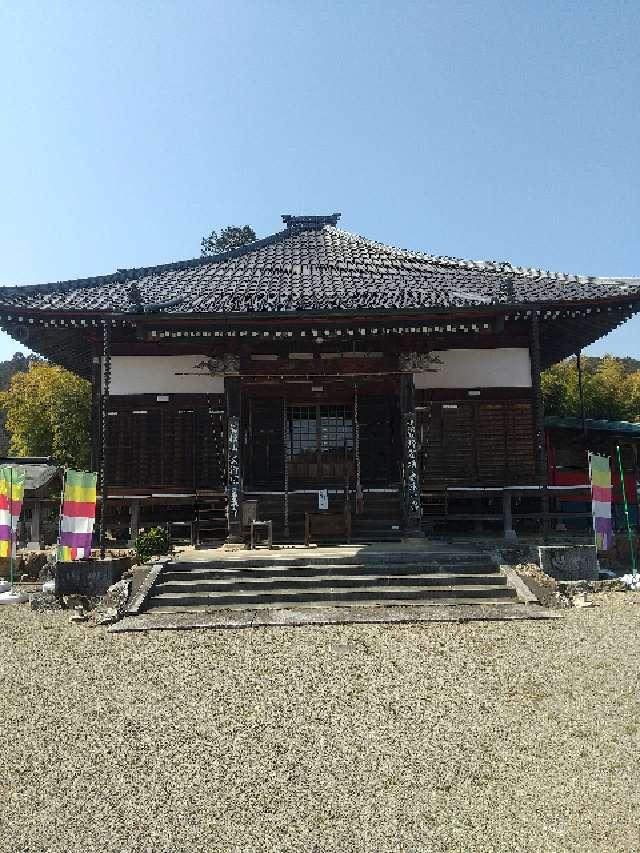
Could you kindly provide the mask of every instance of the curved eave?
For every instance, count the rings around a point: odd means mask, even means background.
[[[540,317],[542,366],[547,366],[572,354],[604,336],[640,310],[640,296],[626,295],[578,302],[550,301],[544,303],[498,304],[444,308],[384,310],[380,309],[300,312],[262,312],[190,314],[166,313],[131,314],[101,311],[83,312],[64,310],[39,310],[0,305],[0,328],[27,347],[83,376],[90,377],[92,349],[91,330],[95,333],[105,321],[116,327],[131,329],[140,325],[161,330],[177,326],[198,329],[207,326],[227,330],[244,327],[249,329],[265,324],[275,331],[279,327],[318,328],[325,329],[357,323],[366,327],[396,327],[406,322],[416,327],[442,322],[443,318],[451,318],[452,324],[503,317],[508,321],[527,320],[535,311]]]
[[[261,322],[265,321],[284,322],[291,320],[313,323],[319,319],[328,320],[335,318],[364,320],[385,317],[392,321],[407,317],[440,318],[444,315],[459,317],[481,315],[496,316],[518,312],[541,312],[556,311],[569,312],[593,306],[628,304],[635,311],[640,310],[640,285],[638,291],[582,300],[550,299],[542,301],[526,302],[490,301],[448,306],[429,306],[386,308],[371,308],[365,306],[358,308],[317,310],[319,309],[230,312],[169,312],[155,311],[136,313],[105,309],[86,311],[63,308],[59,309],[41,308],[0,303],[0,324],[7,316],[40,319],[55,318],[99,321],[108,320],[132,323],[162,323],[169,325],[178,322],[182,324],[219,323],[223,325]]]

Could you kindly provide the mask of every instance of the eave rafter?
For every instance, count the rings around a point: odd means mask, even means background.
[[[214,344],[230,339],[238,339],[249,345],[270,341],[285,343],[328,339],[346,342],[361,339],[388,339],[410,335],[441,340],[453,335],[471,338],[498,332],[508,339],[516,325],[529,322],[534,314],[540,319],[542,363],[543,367],[570,355],[601,337],[640,310],[640,301],[626,299],[588,304],[499,306],[445,313],[411,312],[357,315],[331,314],[322,316],[290,315],[236,317],[227,315],[212,316],[163,314],[136,316],[124,314],[87,314],[0,309],[0,326],[22,344],[82,375],[89,375],[93,341],[105,323],[111,327],[115,339],[158,342],[165,341]]]

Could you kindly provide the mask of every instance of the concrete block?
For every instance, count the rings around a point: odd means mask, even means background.
[[[539,564],[542,571],[559,581],[587,580],[598,580],[599,572],[596,545],[588,545],[550,546],[539,546]]]

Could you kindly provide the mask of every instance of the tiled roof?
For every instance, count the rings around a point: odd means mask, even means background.
[[[624,421],[593,419],[585,418],[585,424],[588,430],[593,431],[602,431],[614,433],[621,433],[633,435],[640,437],[640,423],[635,423]],[[549,428],[582,429],[583,425],[582,418],[578,417],[560,416],[547,416],[545,419],[545,426]]]
[[[29,493],[36,492],[49,485],[61,471],[61,467],[51,464],[26,462],[17,457],[1,457],[0,464],[5,465],[9,465],[22,471],[25,475],[25,491]]]
[[[0,287],[0,306],[56,312],[106,312],[192,314],[346,311],[424,309],[447,310],[472,306],[613,300],[640,294],[640,278],[597,278],[560,274],[493,261],[471,261],[397,249],[336,228],[338,213],[328,217],[286,217],[286,229],[242,248],[218,255],[146,268],[119,270],[112,275],[26,287]]]

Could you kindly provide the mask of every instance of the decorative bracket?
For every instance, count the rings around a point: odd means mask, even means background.
[[[215,356],[194,366],[194,369],[207,370],[212,376],[227,375],[232,375],[237,376],[240,372],[240,361],[238,356],[231,354],[225,354],[220,356]]]
[[[427,352],[407,352],[399,354],[399,367],[400,371],[409,373],[416,372],[436,372],[438,368],[433,365],[442,365],[441,360],[434,354]]]

